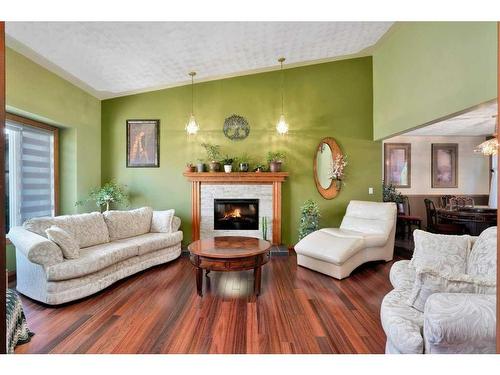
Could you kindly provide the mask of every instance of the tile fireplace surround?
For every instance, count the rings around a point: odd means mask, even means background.
[[[225,235],[238,235],[262,238],[261,221],[265,215],[268,219],[268,239],[275,245],[281,245],[281,185],[288,176],[287,172],[272,173],[268,172],[234,172],[230,173],[218,172],[187,172],[183,174],[192,184],[192,240],[201,239]],[[214,230],[214,199],[259,199],[259,230]]]

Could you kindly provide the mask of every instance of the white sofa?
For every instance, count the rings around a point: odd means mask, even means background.
[[[351,201],[348,206],[340,228],[324,228],[310,234],[297,243],[295,247],[298,265],[329,275],[338,279],[342,279],[349,276],[354,269],[366,262],[378,260],[390,261],[393,257],[396,220],[397,213],[395,204],[391,202],[386,203],[362,201]]]
[[[37,218],[26,221],[22,227],[13,227],[7,236],[16,248],[16,260],[17,290],[28,297],[50,305],[56,305],[86,297],[103,289],[115,282],[128,276],[153,266],[168,262],[180,256],[183,233],[179,231],[180,219],[174,216],[168,229],[152,233],[153,210],[147,206],[139,209],[128,211],[108,211],[102,214],[98,212],[84,214]],[[59,246],[47,238],[46,229],[54,225],[61,228],[74,237],[80,248],[78,259],[65,259]]]
[[[390,280],[394,289],[384,297],[381,307],[381,322],[387,337],[386,353],[399,354],[448,353],[495,353],[496,347],[496,253],[497,227],[485,229],[478,238],[471,237],[471,249],[465,254],[465,274],[446,274],[445,287],[433,285],[423,307],[418,310],[411,304],[415,297],[415,284],[420,272],[409,260],[402,260],[394,263],[390,271]],[[481,280],[477,287],[470,281],[478,278]],[[472,293],[471,291],[479,286],[483,293]],[[447,238],[459,236],[442,236],[442,240],[450,242]],[[486,289],[484,286],[488,280],[491,284]]]

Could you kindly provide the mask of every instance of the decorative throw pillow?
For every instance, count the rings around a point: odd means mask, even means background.
[[[423,312],[427,300],[433,293],[463,293],[486,294],[496,294],[496,283],[495,279],[481,277],[475,277],[465,274],[458,274],[454,275],[444,274],[432,269],[422,269],[417,272],[413,288],[408,299],[408,304],[418,310]]]
[[[172,232],[172,224],[175,211],[174,209],[163,211],[153,211],[151,226],[151,232],[156,233],[168,233]]]
[[[78,243],[74,237],[62,228],[53,225],[45,231],[47,235],[47,238],[55,243],[61,248],[64,258],[69,259],[75,259],[79,257],[79,251],[80,249]]]
[[[424,268],[429,268],[437,270],[446,274],[463,274],[466,270],[466,259],[471,247],[471,238],[467,235],[458,236],[454,235],[445,235],[429,233],[421,230],[414,230],[414,239],[415,247],[413,256],[409,264],[418,270]]]
[[[467,268],[466,273],[472,276],[482,276],[492,278],[496,278],[497,258],[497,226],[485,229],[476,240],[474,244],[467,260]]]

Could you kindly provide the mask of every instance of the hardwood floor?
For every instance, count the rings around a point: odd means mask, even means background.
[[[197,297],[194,269],[185,256],[173,262],[150,269],[121,281],[98,294],[77,302],[58,307],[43,306],[27,298],[22,297],[29,327],[36,333],[31,342],[17,348],[15,353],[384,353],[385,336],[380,324],[379,314],[382,297],[391,289],[388,276],[391,263],[377,262],[361,266],[348,278],[340,281],[296,265],[296,256],[275,256],[263,267],[261,296],[253,297],[253,275],[251,271],[225,273],[211,272],[204,284],[204,297]]]

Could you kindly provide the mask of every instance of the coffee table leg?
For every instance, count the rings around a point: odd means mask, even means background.
[[[196,278],[197,294],[200,296],[202,296],[203,278],[203,270],[200,268],[196,268]]]
[[[261,266],[259,266],[254,268],[254,291],[255,295],[259,295],[260,294],[261,286]]]

